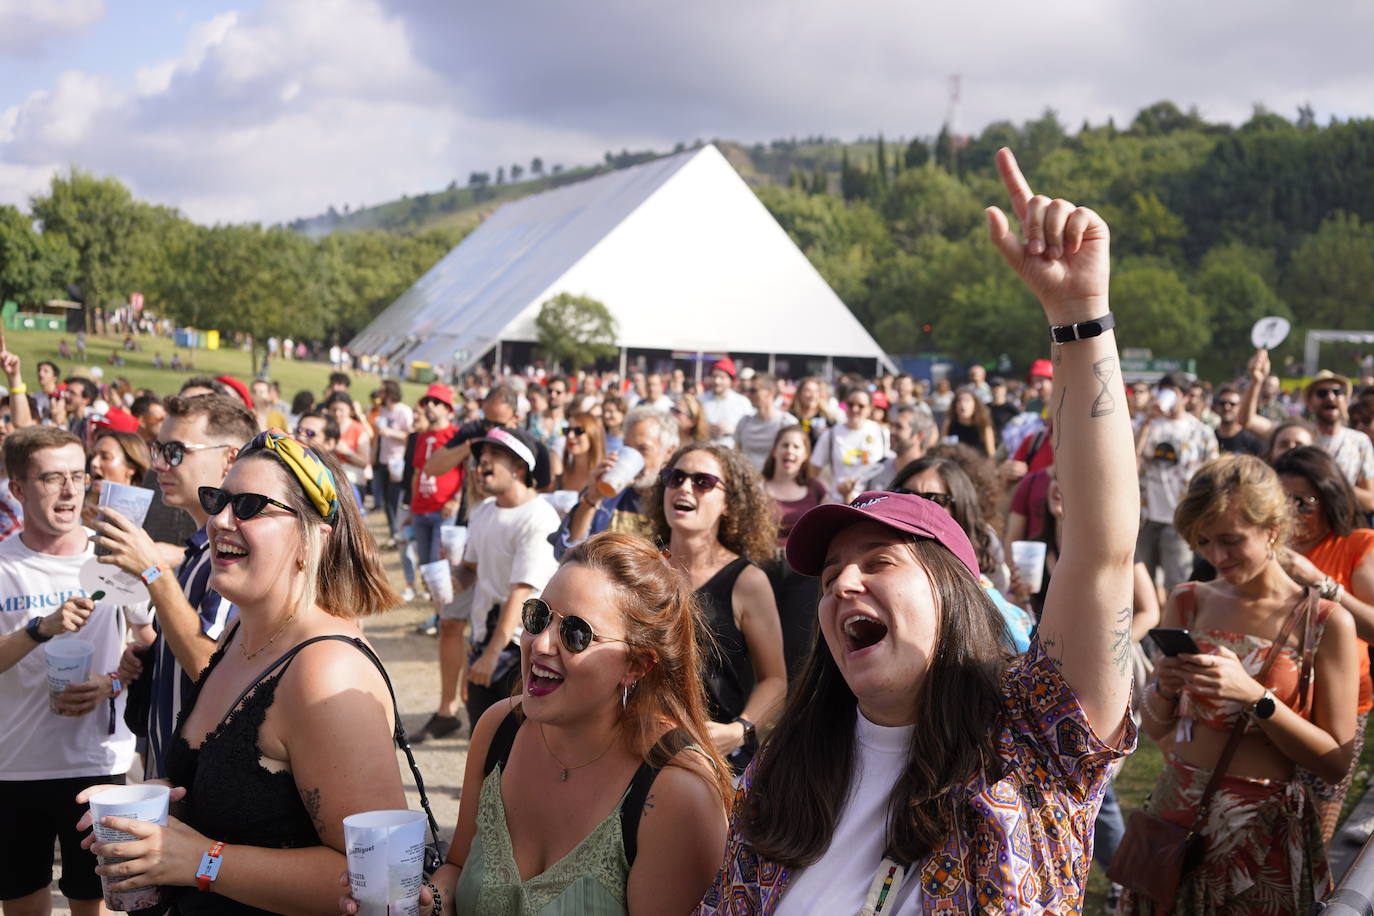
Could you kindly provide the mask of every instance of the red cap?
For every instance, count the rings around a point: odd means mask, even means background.
[[[216,376],[216,380],[221,382],[233,389],[240,397],[249,411],[253,411],[254,407],[251,395],[248,386],[241,381],[229,375]]]
[[[119,407],[110,407],[105,414],[92,417],[93,425],[118,432],[136,433],[140,426],[138,419]]]
[[[738,374],[736,366],[732,359],[727,356],[713,363],[712,368],[713,372],[718,369],[727,373],[732,379],[737,378]]]
[[[1036,377],[1053,378],[1053,366],[1050,360],[1041,358],[1036,360],[1032,363],[1027,375],[1028,378]]]
[[[823,568],[828,547],[835,535],[851,525],[865,521],[877,522],[899,532],[937,541],[950,550],[978,580],[980,573],[974,549],[965,532],[945,510],[932,501],[920,496],[868,490],[848,505],[834,504],[821,505],[806,512],[791,530],[786,545],[787,560],[793,569],[806,575],[819,576]]]
[[[885,409],[891,406],[885,393],[881,391],[876,391],[871,396],[872,407]]]
[[[439,401],[452,409],[454,397],[451,388],[447,385],[440,383],[431,383],[428,387],[425,394],[419,401],[430,399]]]

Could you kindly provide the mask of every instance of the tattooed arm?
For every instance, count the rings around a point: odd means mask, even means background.
[[[710,886],[724,857],[727,823],[722,799],[695,753],[684,750],[683,755],[691,758],[683,766],[671,765],[660,770],[643,807],[638,827],[638,852],[627,882],[628,911],[632,915],[691,912]]]
[[[1055,367],[1053,407],[1056,475],[1063,495],[1064,517],[1060,555],[1040,625],[1042,643],[1058,663],[1093,726],[1106,741],[1120,737],[1129,693],[1129,650],[1132,596],[1132,563],[1140,508],[1134,447],[1129,419],[1118,393],[1121,382],[1115,334],[1109,330],[1100,336],[1052,347]],[[988,208],[991,235],[1006,260],[1041,301],[1050,325],[1064,325],[1098,318],[1108,313],[1109,229],[1096,212],[1032,193],[1009,150],[998,153],[998,167],[1026,237],[1024,242],[1015,235],[1001,209]]]

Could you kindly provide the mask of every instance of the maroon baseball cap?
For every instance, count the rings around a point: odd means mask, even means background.
[[[876,522],[899,532],[937,541],[947,548],[978,578],[980,574],[973,546],[959,524],[939,505],[921,496],[880,491],[869,491],[863,493],[848,505],[836,504],[821,505],[806,512],[792,529],[787,539],[786,556],[792,568],[806,575],[820,576],[830,542],[838,533],[855,524],[866,521]]]

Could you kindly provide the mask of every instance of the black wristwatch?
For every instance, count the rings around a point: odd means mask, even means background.
[[[1263,695],[1251,705],[1251,713],[1253,717],[1260,720],[1264,720],[1273,716],[1277,707],[1276,700],[1270,691],[1266,689]]]
[[[25,629],[26,634],[36,643],[45,643],[53,638],[51,636],[43,635],[39,629],[43,618],[36,616],[29,621]]]
[[[1058,345],[1099,336],[1106,331],[1112,329],[1116,326],[1116,320],[1113,313],[1110,312],[1099,318],[1068,325],[1051,326],[1051,340]]]
[[[755,725],[747,719],[742,716],[737,716],[731,721],[740,723],[744,729],[744,741],[741,749],[748,751],[753,751],[757,749],[757,739]]]

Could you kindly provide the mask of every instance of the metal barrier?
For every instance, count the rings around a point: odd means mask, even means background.
[[[1370,851],[1374,838],[1366,842],[1331,895],[1314,905],[1312,912],[1324,916],[1374,916],[1374,851]]]

